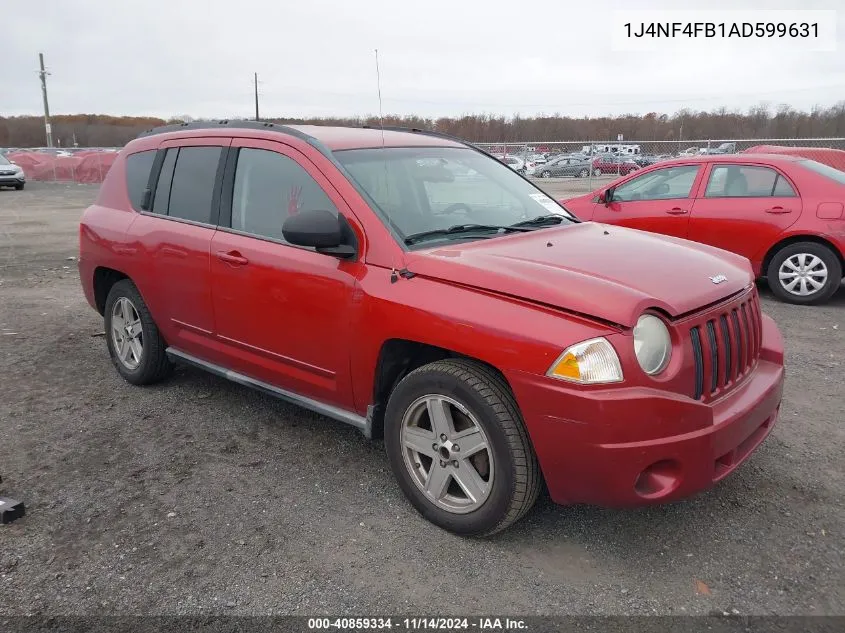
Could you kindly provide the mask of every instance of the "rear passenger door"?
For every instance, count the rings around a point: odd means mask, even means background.
[[[718,247],[751,258],[775,242],[778,236],[798,219],[802,209],[801,200],[795,187],[784,175],[771,166],[733,163],[713,163],[709,165],[703,190],[694,202],[689,224],[689,239]]]
[[[129,230],[144,253],[142,259],[149,264],[141,272],[141,291],[168,343],[176,348],[206,358],[214,329],[214,317],[211,297],[209,256],[212,237],[216,229],[223,169],[230,140],[218,138],[193,138],[165,142],[160,146],[152,171],[146,208]]]
[[[219,342],[226,347],[229,368],[280,388],[350,410],[353,406],[350,373],[350,308],[358,274],[362,274],[361,262],[343,260],[286,242],[281,232],[285,219],[303,210],[326,210],[351,217],[351,212],[325,176],[300,152],[282,143],[255,139],[234,139],[226,175],[219,230],[213,237],[211,263],[214,312]]]

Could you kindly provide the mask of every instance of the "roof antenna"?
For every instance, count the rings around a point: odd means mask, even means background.
[[[375,52],[375,59],[377,78],[377,85],[379,105],[379,118],[381,130],[382,142],[382,150],[385,146],[384,130],[383,115],[382,98],[380,84],[380,74],[378,54],[378,50],[376,47]]]
[[[381,131],[382,151],[385,181],[385,195],[389,205],[389,193],[389,176],[386,157],[384,153],[385,151],[385,142],[382,99],[380,83],[380,73],[378,53],[378,48],[374,49],[377,80],[377,86],[379,106],[379,123]],[[398,281],[398,274],[394,263],[391,268],[390,282],[394,283]],[[388,214],[387,213],[388,221],[392,226],[392,220]]]

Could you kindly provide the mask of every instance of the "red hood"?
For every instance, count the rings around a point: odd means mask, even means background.
[[[659,308],[674,317],[718,301],[743,289],[754,281],[750,263],[743,257],[697,243],[620,227],[586,222],[579,224],[451,245],[407,254],[407,267],[411,272],[428,277],[502,293],[588,315],[631,327],[646,308]],[[722,274],[726,280],[716,284],[710,278]]]

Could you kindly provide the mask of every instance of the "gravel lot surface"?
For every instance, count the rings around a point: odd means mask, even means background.
[[[525,520],[488,541],[461,539],[432,527],[413,511],[390,475],[381,442],[370,443],[356,430],[192,369],[181,368],[169,383],[150,388],[135,388],[122,381],[108,360],[101,319],[84,301],[76,268],[78,218],[97,190],[92,186],[30,183],[25,191],[0,190],[0,494],[26,501],[27,517],[0,528],[0,614],[182,614],[206,612],[273,614],[664,614],[845,614],[843,429],[845,425],[845,288],[827,306],[804,308],[777,303],[763,287],[763,309],[777,320],[786,337],[788,376],[782,416],[772,435],[742,468],[712,491],[671,506],[628,511],[556,506],[543,499]],[[557,197],[567,186],[556,181],[543,184]]]

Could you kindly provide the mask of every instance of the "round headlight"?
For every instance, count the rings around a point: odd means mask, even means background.
[[[670,360],[671,352],[671,341],[668,329],[661,319],[653,315],[645,314],[639,318],[633,332],[635,354],[643,371],[650,375],[655,375],[664,370]]]

